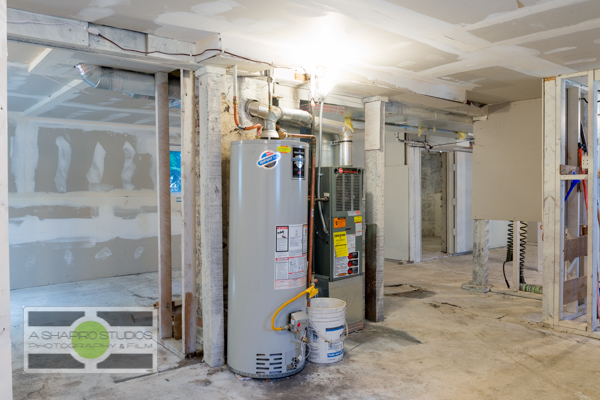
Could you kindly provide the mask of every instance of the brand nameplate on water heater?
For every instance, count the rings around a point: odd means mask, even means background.
[[[276,167],[278,163],[281,158],[281,154],[270,150],[265,150],[267,151],[262,152],[257,162],[257,166],[267,169],[271,169]]]

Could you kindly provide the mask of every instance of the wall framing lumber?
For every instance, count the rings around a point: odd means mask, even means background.
[[[172,337],[172,276],[171,253],[171,216],[170,167],[169,124],[168,74],[160,71],[155,76],[156,83],[155,88],[156,125],[157,165],[157,189],[159,226],[158,227],[158,238],[159,304],[159,339],[167,339]]]
[[[8,228],[9,224],[8,205],[8,139],[7,114],[8,110],[7,103],[7,47],[6,0],[0,0],[0,54],[3,54],[0,58],[0,153],[2,162],[0,162],[0,282],[0,392],[5,399],[12,400],[12,369],[11,346],[10,299],[9,258],[9,235]]]
[[[196,139],[197,135],[196,114],[195,81],[194,72],[181,70],[181,149],[182,205],[182,288],[183,301],[182,314],[182,350],[185,355],[196,352],[196,222],[196,178],[195,174],[196,158]]]

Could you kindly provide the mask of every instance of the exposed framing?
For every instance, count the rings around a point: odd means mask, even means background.
[[[544,213],[543,219],[544,237],[544,268],[543,323],[555,329],[600,338],[600,332],[596,332],[598,325],[598,269],[599,263],[598,186],[598,79],[600,79],[600,70],[592,70],[584,72],[544,79]],[[579,232],[570,232],[570,239],[565,238],[565,214],[574,215],[566,208],[572,205],[565,203],[564,199],[572,180],[581,180],[587,181],[588,210],[583,219],[587,225],[587,237]],[[579,130],[568,129],[567,122],[580,112],[584,115],[577,116],[586,121],[584,131],[587,142],[588,158],[588,166],[587,173],[567,165],[567,143],[574,143],[573,135],[579,136]],[[575,277],[573,271],[569,271],[567,262],[576,258],[584,260],[585,268],[578,271],[579,277]],[[578,89],[578,93],[587,97],[587,105],[583,108],[573,102],[573,95],[569,96],[567,89]],[[575,78],[587,80],[587,85],[582,85],[571,80]]]

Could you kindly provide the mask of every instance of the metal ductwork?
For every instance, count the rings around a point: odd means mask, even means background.
[[[79,64],[76,67],[85,82],[98,89],[122,92],[134,98],[155,100],[155,80],[154,75],[86,64]],[[180,82],[178,78],[170,78],[168,88],[170,103],[170,107],[176,107],[180,106],[181,93]]]
[[[265,119],[265,128],[263,132],[263,136],[268,137],[279,137],[276,131],[276,123],[283,122],[305,127],[311,127],[312,123],[312,114],[302,110],[273,107],[269,108],[266,104],[262,104],[256,100],[249,100],[246,104],[246,109],[247,113],[254,117]],[[323,132],[331,133],[337,136],[337,142],[340,147],[340,166],[352,166],[352,140],[353,130],[343,122],[336,121],[324,118],[322,122],[322,128]],[[315,117],[315,124],[319,125],[319,117]]]

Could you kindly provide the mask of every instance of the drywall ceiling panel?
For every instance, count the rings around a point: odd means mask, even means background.
[[[43,47],[36,46],[13,42],[8,42],[8,56],[11,62],[16,63],[27,65],[38,56],[46,49]]]
[[[428,0],[421,0],[417,1],[411,0],[392,0],[390,2],[417,12],[423,14],[428,15],[437,19],[454,24],[470,24],[481,21],[491,16],[516,10],[518,6],[515,0],[496,0],[492,1],[472,0],[454,0],[450,1]],[[535,4],[539,0],[520,0],[526,6]]]
[[[27,97],[13,96],[9,95],[8,98],[9,111],[14,112],[22,112],[28,109],[40,101],[40,99],[33,97]]]
[[[527,15],[523,17],[500,23],[471,30],[470,32],[475,35],[491,42],[497,42],[554,29],[575,25],[587,21],[600,18],[600,6],[597,0],[590,0],[580,3],[551,9],[541,12]]]
[[[530,48],[539,52],[539,57],[554,63],[581,71],[594,68],[598,66],[597,60],[600,58],[600,28],[596,28],[579,32],[523,44],[522,46]],[[600,3],[597,7],[600,8]]]
[[[459,60],[457,55],[445,52],[420,42],[416,42],[404,37],[398,36],[399,40],[380,53],[369,55],[368,62],[373,65],[392,65],[405,70],[416,72],[444,65]]]
[[[488,119],[475,122],[474,127],[472,207],[472,219],[501,220],[542,221],[542,202],[543,164],[542,99],[535,99],[488,106]]]
[[[467,96],[468,100],[488,104],[502,103],[511,100],[519,100],[537,98],[541,96],[541,82],[540,78],[529,76],[516,71],[501,67],[490,67],[481,69],[449,75],[444,77],[445,80],[457,82],[469,83],[479,85],[467,92]]]

